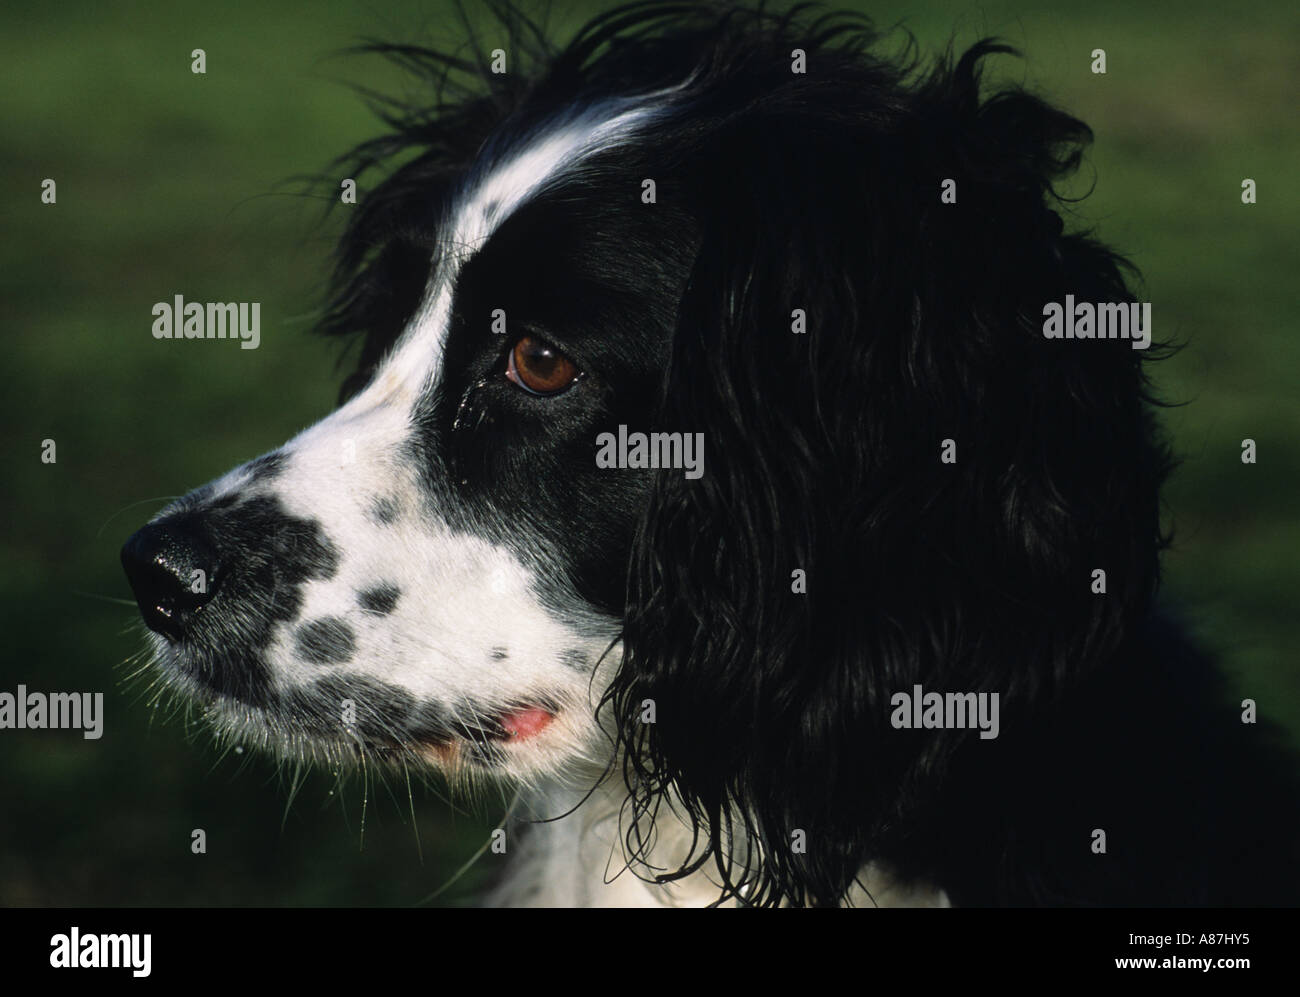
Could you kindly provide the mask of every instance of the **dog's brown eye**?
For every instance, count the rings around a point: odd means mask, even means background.
[[[508,357],[506,376],[513,382],[534,395],[554,395],[568,388],[578,378],[579,370],[571,360],[542,340],[526,336],[517,341]]]

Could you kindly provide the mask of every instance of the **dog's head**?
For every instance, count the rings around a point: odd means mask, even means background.
[[[870,52],[877,41],[860,21],[650,4],[604,16],[527,72],[528,25],[485,61],[481,93],[458,92],[444,79],[455,59],[402,47],[394,53],[448,87],[427,106],[392,115],[395,133],[362,149],[363,163],[411,149],[416,154],[350,209],[328,331],[362,336],[360,364],[337,411],[285,444],[176,502],[130,539],[122,555],[165,674],[224,730],[295,754],[419,758],[454,771],[526,776],[621,758],[638,818],[651,817],[665,795],[703,831],[694,860],[717,857],[725,880],[753,900],[834,900],[888,836],[905,832],[967,732],[893,730],[889,697],[912,686],[1002,694],[1003,714],[1053,695],[1115,647],[1152,595],[1159,541],[1157,489],[1166,464],[1149,420],[1141,353],[1125,341],[1045,339],[1046,303],[1130,301],[1116,258],[1085,236],[1063,233],[1051,184],[1077,166],[1086,126],[1017,89],[981,97],[977,70],[991,43],[927,73]],[[673,433],[638,455],[635,433]],[[1109,593],[1094,594],[1093,569],[1107,571]],[[806,853],[789,852],[792,830],[805,831]],[[653,467],[691,452],[694,466]]]

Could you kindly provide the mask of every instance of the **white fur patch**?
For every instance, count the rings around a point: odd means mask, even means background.
[[[716,902],[721,893],[713,866],[707,863],[692,875],[671,883],[654,883],[654,873],[678,867],[691,848],[691,833],[667,804],[658,809],[652,846],[641,862],[630,865],[623,852],[625,795],[620,779],[606,779],[593,794],[586,793],[601,775],[593,769],[584,780],[573,780],[574,788],[554,781],[527,794],[520,804],[520,817],[536,823],[526,826],[516,823],[509,832],[513,853],[511,872],[486,900],[492,906],[571,907],[702,907]],[[950,907],[952,903],[944,891],[927,883],[903,883],[885,869],[872,863],[862,869],[843,905],[858,907]],[[568,812],[563,820],[548,820]]]
[[[638,127],[657,113],[657,105],[613,101],[556,122],[503,163],[471,171],[443,229],[447,234],[439,240],[443,250],[440,265],[432,276],[422,304],[396,346],[385,368],[417,391],[428,388],[442,350],[450,318],[456,277],[464,263],[480,250],[496,229],[523,203],[542,192],[552,181],[581,166],[581,160],[630,140]]]

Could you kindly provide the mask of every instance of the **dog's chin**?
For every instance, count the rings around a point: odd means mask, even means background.
[[[481,707],[411,731],[373,716],[350,720],[340,711],[336,721],[327,720],[336,704],[315,703],[300,695],[271,693],[263,703],[253,704],[214,686],[180,648],[154,635],[154,664],[161,677],[160,690],[190,712],[191,719],[210,730],[224,749],[259,751],[281,761],[322,764],[332,770],[376,764],[408,772],[423,769],[439,772],[456,781],[528,779],[556,771],[584,757],[589,725],[580,722],[581,711],[558,695],[540,695],[495,708]]]

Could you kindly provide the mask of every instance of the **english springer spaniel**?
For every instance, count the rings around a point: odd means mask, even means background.
[[[980,66],[1008,48],[989,40],[926,67],[851,14],[638,2],[597,17],[562,47],[511,8],[473,58],[402,45],[382,50],[428,80],[428,99],[382,107],[391,132],[361,147],[342,177],[362,178],[342,242],[325,332],[360,338],[360,360],[336,411],[286,443],[171,504],[126,542],[122,557],[163,675],[227,737],[293,757],[439,767],[456,784],[503,779],[518,792],[493,903],[565,905],[1171,905],[1296,903],[1299,814],[1294,763],[1221,687],[1216,671],[1153,606],[1163,545],[1158,491],[1172,463],[1154,418],[1140,310],[1127,337],[1083,315],[1126,316],[1133,300],[1122,259],[1084,232],[1064,230],[1057,184],[1078,166],[1089,128],[1022,89],[981,87]],[[369,186],[370,166],[401,161]]]

